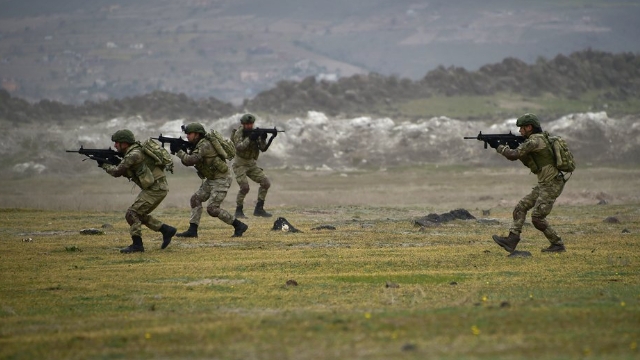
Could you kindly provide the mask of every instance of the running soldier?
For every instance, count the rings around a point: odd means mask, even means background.
[[[98,165],[103,168],[106,172],[114,177],[124,176],[132,181],[142,189],[134,202],[127,210],[125,218],[130,227],[130,233],[133,243],[119,252],[125,253],[144,252],[142,237],[142,224],[154,231],[158,231],[163,234],[162,250],[167,247],[176,233],[176,228],[163,223],[149,214],[161,203],[168,193],[168,186],[163,167],[156,165],[155,161],[145,154],[140,143],[136,141],[133,133],[129,129],[115,131],[111,138],[117,151],[123,155],[123,159],[118,166],[98,161]]]
[[[493,240],[508,252],[513,252],[520,240],[520,236],[528,210],[532,210],[531,219],[534,226],[537,230],[541,231],[551,244],[548,248],[543,248],[541,252],[565,252],[566,248],[562,240],[556,232],[545,219],[551,211],[554,203],[558,196],[562,193],[565,183],[564,175],[556,168],[553,151],[547,138],[548,134],[543,132],[536,114],[527,113],[518,118],[516,124],[520,128],[519,132],[526,140],[515,149],[511,149],[505,145],[501,145],[496,139],[487,143],[510,161],[519,160],[526,166],[538,177],[538,184],[533,189],[531,193],[522,198],[513,211],[513,220],[508,236],[504,237],[493,235]]]
[[[241,126],[237,129],[235,129],[231,139],[236,147],[236,156],[232,166],[240,189],[237,195],[235,216],[239,218],[246,218],[243,212],[243,206],[244,200],[250,189],[248,179],[250,179],[260,185],[258,192],[257,202],[253,214],[254,216],[267,217],[273,216],[264,210],[264,204],[268,190],[271,184],[261,168],[257,166],[257,160],[261,152],[265,152],[268,148],[266,137],[266,133],[261,136],[257,133],[249,131],[254,128],[255,118],[252,114],[245,114],[240,118]],[[271,136],[277,136],[277,132]]]
[[[204,127],[198,123],[190,123],[183,128],[189,143],[194,144],[194,148],[189,154],[175,144],[171,144],[170,151],[180,159],[183,165],[195,167],[198,175],[202,180],[201,186],[193,195],[190,200],[191,210],[190,224],[189,229],[176,235],[180,237],[197,237],[201,217],[203,210],[202,203],[208,200],[207,212],[210,216],[219,218],[223,222],[234,227],[233,237],[240,237],[249,227],[237,219],[227,211],[220,207],[226,196],[231,183],[231,178],[228,166],[223,156],[217,153],[211,142],[207,137]]]

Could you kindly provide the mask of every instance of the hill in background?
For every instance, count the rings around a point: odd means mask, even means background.
[[[299,82],[311,76],[329,81],[372,73],[417,81],[439,66],[463,68],[473,72],[486,64],[497,63],[506,58],[518,59],[527,64],[587,49],[616,53],[640,51],[639,3],[631,2],[587,0],[539,1],[509,0],[471,1],[301,0],[129,0],[61,1],[27,0],[19,2],[4,0],[0,17],[0,75],[2,86],[14,96],[33,102],[45,99],[69,104],[125,98],[159,91],[184,94],[193,99],[214,98],[237,105],[273,87],[280,81]]]

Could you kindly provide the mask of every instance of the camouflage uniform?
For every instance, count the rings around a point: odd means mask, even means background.
[[[248,179],[250,179],[260,185],[258,192],[258,203],[253,215],[268,216],[272,216],[265,212],[262,207],[271,184],[269,180],[262,169],[257,166],[257,160],[261,152],[265,152],[268,148],[266,138],[260,137],[253,141],[249,136],[245,135],[243,125],[235,130],[232,136],[232,141],[236,147],[236,156],[232,165],[236,180],[240,188],[236,199],[237,207],[242,211],[244,200],[250,189]]]
[[[563,190],[565,182],[562,175],[555,166],[554,156],[545,137],[549,135],[545,133],[537,133],[532,135],[516,149],[511,149],[507,146],[503,145],[498,146],[497,151],[510,160],[519,160],[526,166],[538,177],[538,184],[533,188],[532,192],[520,200],[513,212],[513,222],[510,228],[510,232],[520,235],[528,211],[532,209],[532,222],[535,228],[542,232],[552,245],[563,245],[562,241],[554,229],[548,224],[546,217],[551,212],[554,202]]]
[[[125,218],[130,227],[129,231],[133,241],[133,245],[120,251],[124,253],[144,251],[141,237],[143,224],[153,231],[160,231],[163,235],[162,249],[167,247],[176,229],[158,220],[150,214],[163,200],[169,191],[164,170],[156,165],[152,159],[144,154],[142,146],[133,138],[133,134],[127,130],[121,130],[114,134],[115,141],[121,141],[117,138],[124,133],[130,141],[129,146],[125,152],[123,159],[118,166],[104,163],[100,165],[106,172],[114,177],[124,176],[132,181],[142,189],[132,205],[128,208]]]
[[[194,150],[189,154],[181,150],[176,155],[185,166],[193,166],[197,169],[198,176],[202,179],[202,183],[199,189],[193,195],[190,200],[191,212],[190,223],[199,225],[203,210],[202,203],[208,200],[207,213],[213,217],[217,217],[225,223],[231,225],[234,220],[234,216],[220,207],[227,194],[229,188],[231,184],[231,178],[228,166],[225,161],[218,156],[209,140],[202,138],[196,145]]]
[[[224,152],[219,146],[218,151],[206,133],[203,126],[198,123],[192,123],[183,128],[186,134],[194,133],[199,134],[200,138],[193,149],[188,154],[183,150],[176,151],[176,155],[185,166],[195,166],[198,175],[202,180],[201,186],[193,195],[190,200],[191,212],[189,230],[176,235],[180,237],[198,237],[197,232],[203,210],[202,203],[208,200],[207,212],[210,216],[218,218],[225,223],[234,227],[234,237],[241,236],[248,229],[247,225],[241,222],[228,212],[220,207],[226,196],[231,183],[231,178],[228,166],[224,157],[219,151]]]

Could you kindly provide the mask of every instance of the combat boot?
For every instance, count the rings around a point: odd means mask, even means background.
[[[129,253],[140,252],[144,252],[144,249],[141,237],[139,236],[132,236],[133,243],[129,246],[120,250],[121,253]]]
[[[497,235],[493,235],[492,237],[494,241],[495,242],[504,249],[508,252],[511,253],[515,251],[516,247],[520,240],[520,236],[514,233],[510,232],[508,236],[509,237],[502,237]]]
[[[160,229],[159,231],[162,233],[163,237],[163,243],[162,241],[161,249],[165,249],[170,243],[172,239],[172,237],[176,234],[177,230],[177,229],[171,226],[164,224],[163,224]]]
[[[232,237],[241,237],[244,232],[248,229],[248,226],[240,221],[236,219],[235,218],[232,224],[232,225],[234,228],[234,235],[233,233]]]
[[[243,212],[243,205],[237,205],[235,212],[235,217],[238,218],[247,218]]]
[[[198,236],[197,230],[198,228],[198,224],[192,223],[191,222],[187,231],[180,233],[178,233],[174,236],[178,237],[182,237],[197,238]]]
[[[549,252],[553,253],[566,252],[566,248],[565,248],[564,244],[552,244],[547,248],[545,248],[541,249],[541,252]]]
[[[264,210],[263,208],[264,204],[264,200],[258,200],[258,201],[256,204],[253,215],[255,216],[266,217],[271,217],[272,215]]]

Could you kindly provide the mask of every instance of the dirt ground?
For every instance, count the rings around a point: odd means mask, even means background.
[[[511,208],[536,184],[536,177],[520,166],[510,166],[489,168],[428,165],[424,166],[344,173],[332,171],[307,171],[280,169],[265,169],[272,183],[264,208],[278,212],[277,208],[323,208],[337,206],[361,205],[383,207],[414,208],[420,212],[445,212],[456,208],[474,209]],[[9,179],[0,179],[0,208],[28,208],[50,210],[122,211],[130,205],[139,191],[137,187],[123,178],[114,179],[97,169],[87,173],[65,177],[56,175]],[[587,168],[574,173],[555,205],[635,204],[640,202],[640,169],[598,168]],[[178,169],[175,174],[168,174],[170,193],[159,208],[188,208],[190,197],[200,184],[198,177],[188,169]],[[222,206],[230,211],[234,208],[238,186],[234,181]],[[245,209],[253,208],[257,194],[257,184],[251,182],[251,190],[245,202]]]

